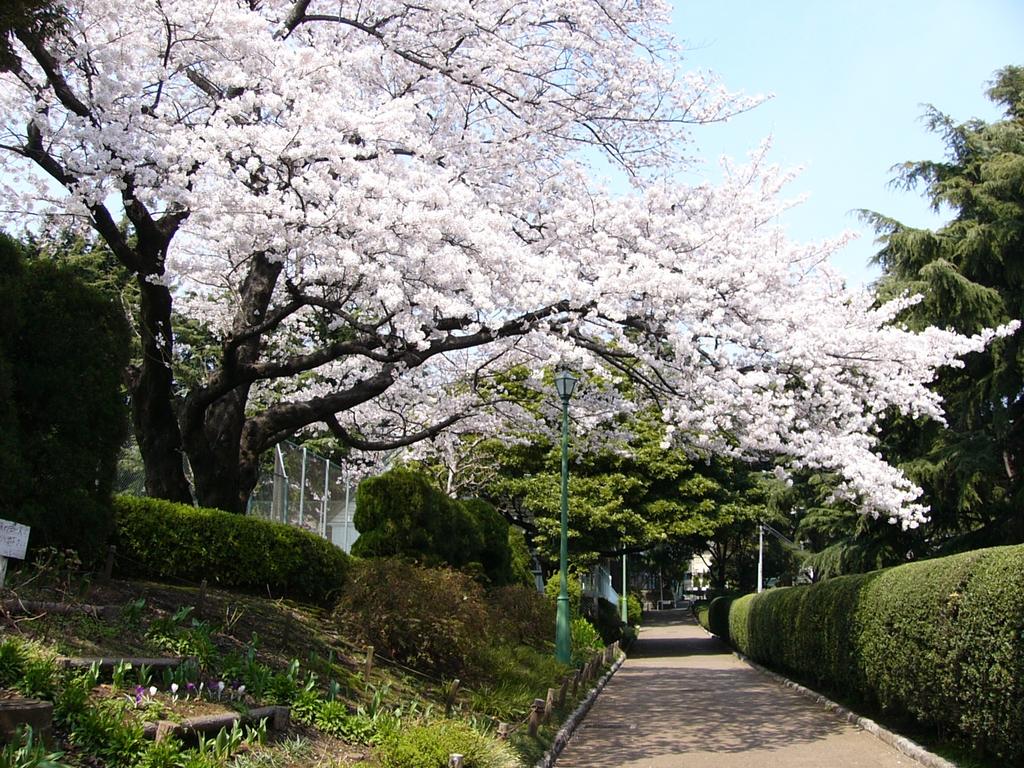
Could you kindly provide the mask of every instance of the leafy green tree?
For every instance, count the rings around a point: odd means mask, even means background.
[[[952,210],[953,220],[935,231],[913,228],[876,213],[864,214],[879,231],[882,248],[875,258],[884,271],[877,287],[880,300],[904,293],[920,294],[924,300],[905,311],[899,319],[917,329],[933,323],[969,333],[1024,317],[1024,67],[1011,66],[999,71],[987,95],[1005,109],[1005,119],[990,123],[975,119],[960,124],[931,106],[927,113],[928,127],[943,137],[947,150],[946,160],[909,162],[901,167],[898,181],[906,188],[922,188],[935,210]],[[1020,514],[1024,465],[1024,356],[1019,332],[966,357],[964,368],[943,369],[933,387],[944,399],[950,428],[906,419],[891,419],[885,435],[886,450],[925,491],[934,521],[919,545],[928,551],[965,549],[990,544],[1024,541],[1024,518]]]
[[[95,555],[105,541],[111,526],[110,496],[119,451],[126,433],[127,408],[121,383],[128,360],[130,330],[120,307],[66,267],[27,251],[15,241],[5,236],[0,237],[0,267],[5,296],[0,341],[0,418],[4,423],[5,447],[11,446],[16,459],[8,460],[0,477],[0,511],[3,517],[30,524],[32,546],[49,545],[76,548],[86,558]]]
[[[803,471],[794,473],[789,483],[773,482],[768,487],[767,504],[775,522],[770,523],[797,544],[799,549],[789,546],[778,547],[775,539],[769,539],[773,547],[767,550],[783,556],[777,565],[793,579],[802,572],[815,580],[850,573],[860,573],[898,564],[914,557],[923,536],[921,529],[905,530],[884,520],[865,516],[852,505],[836,496],[838,478],[831,474]]]
[[[693,554],[710,551],[716,589],[738,581],[737,568],[750,559],[751,541],[756,542],[756,522],[766,515],[760,471],[745,464],[712,457],[696,458],[677,448],[665,447],[664,426],[654,411],[643,411],[619,427],[631,435],[625,443],[586,447],[572,454],[569,484],[569,544],[571,561],[580,568],[600,557],[645,553],[633,566],[680,579]],[[472,466],[479,492],[495,504],[508,519],[525,530],[533,546],[550,566],[556,563],[560,533],[560,444],[553,439],[558,430],[552,428],[524,436],[513,442],[468,439],[463,442],[478,454],[462,464]],[[743,580],[752,582],[751,569],[745,565]]]

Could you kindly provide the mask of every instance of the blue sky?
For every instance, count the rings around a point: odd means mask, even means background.
[[[832,260],[853,284],[869,282],[877,273],[866,265],[874,251],[873,233],[850,212],[858,208],[874,209],[920,227],[941,224],[917,193],[889,189],[890,167],[905,160],[941,158],[944,145],[922,125],[923,104],[930,103],[960,121],[973,117],[997,119],[1001,112],[983,95],[996,70],[1005,65],[1024,64],[1024,0],[676,0],[673,23],[674,35],[688,47],[687,67],[717,71],[728,87],[748,93],[774,93],[772,100],[723,124],[701,127],[695,133],[707,177],[717,176],[717,158],[724,154],[740,158],[770,134],[773,140],[772,161],[787,167],[800,165],[806,169],[789,190],[792,195],[807,194],[810,199],[781,220],[794,239],[806,240],[830,237],[850,228],[863,234]]]

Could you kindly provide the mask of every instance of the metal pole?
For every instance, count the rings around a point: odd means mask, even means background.
[[[570,630],[567,564],[568,554],[567,531],[568,507],[568,412],[569,400],[568,396],[562,396],[562,431],[561,478],[561,526],[560,549],[560,589],[557,601],[556,626],[556,659],[565,664],[571,663],[571,634]]]
[[[628,593],[627,584],[627,556],[625,552],[622,553],[622,579],[621,612],[621,619],[623,623],[628,623],[628,616],[627,597]]]
[[[350,510],[350,473],[346,467],[343,476],[343,481],[345,485],[345,505],[344,509],[345,525],[344,551],[351,552],[350,531],[350,525],[351,521]]]
[[[760,593],[763,591],[763,557],[764,529],[763,525],[758,526],[759,538],[758,563],[757,580],[757,592]]]
[[[300,474],[300,487],[299,510],[299,516],[300,524],[304,523],[304,500],[306,476],[307,446],[303,445],[302,448],[302,462]]]
[[[321,515],[323,535],[326,539],[327,515],[330,491],[329,487],[330,469],[330,461],[325,458],[325,475],[323,499],[321,507]]]
[[[275,446],[276,452],[276,456],[280,469],[280,476],[283,480],[282,508],[281,512],[282,516],[282,522],[288,524],[290,487],[290,480],[288,476],[284,461],[283,453],[279,444]]]

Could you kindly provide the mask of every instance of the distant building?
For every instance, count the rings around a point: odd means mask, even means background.
[[[710,557],[710,553],[705,552],[703,556],[695,554],[691,559],[689,569],[684,575],[682,585],[682,592],[684,596],[698,599],[704,596],[710,587],[710,570],[706,562]]]

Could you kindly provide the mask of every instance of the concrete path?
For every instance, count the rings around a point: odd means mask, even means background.
[[[663,611],[646,624],[628,660],[612,678],[556,763],[557,768],[813,768],[913,768],[920,764],[737,660],[719,640],[710,637],[683,611]]]

